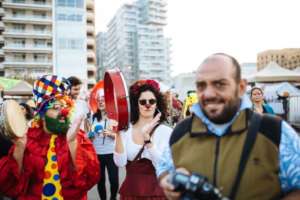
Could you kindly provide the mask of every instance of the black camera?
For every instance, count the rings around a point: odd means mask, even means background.
[[[207,178],[203,176],[196,173],[192,173],[191,175],[187,175],[179,172],[175,172],[171,177],[171,182],[174,186],[175,187],[175,191],[178,191],[182,193],[181,200],[229,200],[229,199],[223,196],[218,188],[214,187],[213,185],[208,182]]]

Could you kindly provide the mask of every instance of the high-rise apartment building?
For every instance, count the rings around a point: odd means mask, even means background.
[[[91,32],[91,26],[94,26],[94,18],[92,18],[94,10],[93,0],[2,0],[3,15],[1,19],[4,25],[4,31],[2,31],[0,22],[0,29],[5,43],[0,54],[0,62],[3,61],[0,66],[3,75],[7,77],[30,78],[34,79],[45,74],[55,74],[66,77],[71,76],[77,76],[90,85],[95,83],[95,73],[91,73],[89,69],[95,70],[95,63],[93,68],[88,64],[89,60],[90,51],[95,51],[95,39],[93,44],[89,39],[90,35],[94,36]],[[2,61],[1,54],[4,57]]]
[[[3,69],[5,77],[23,77],[27,78],[32,77],[36,77],[42,74],[48,74],[52,72],[52,65],[53,53],[52,48],[53,32],[52,23],[53,25],[52,4],[52,0],[2,0],[2,6],[4,9],[4,15],[2,18],[4,25],[3,37],[5,42],[3,49],[4,55]]]
[[[152,78],[169,84],[170,78],[170,39],[164,36],[164,27],[166,24],[166,7],[167,3],[163,0],[138,0],[131,4],[124,4],[117,12],[108,25],[108,30],[105,36],[101,35],[101,42],[97,43],[98,52],[107,52],[104,54],[98,55],[100,69],[119,67],[125,75],[125,79],[130,83],[137,79]]]
[[[87,60],[88,80],[88,86],[89,88],[93,86],[96,82],[97,69],[96,66],[96,52],[95,23],[95,0],[86,0],[86,10],[87,18],[86,16],[87,31],[86,35],[87,37]]]
[[[294,69],[300,66],[300,49],[294,48],[286,48],[288,49],[274,50],[268,50],[257,54],[257,66],[258,70],[262,69],[266,66],[267,66],[269,62],[273,61],[280,65],[281,66],[288,69]]]
[[[96,37],[96,49],[97,71],[97,75],[98,75],[97,79],[103,79],[104,77],[104,73],[105,69],[104,66],[107,66],[106,62],[108,61],[104,60],[107,58],[107,50],[106,52],[107,46],[107,38],[106,40],[107,34],[103,32],[99,32]]]

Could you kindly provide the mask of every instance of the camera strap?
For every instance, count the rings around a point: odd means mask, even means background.
[[[145,145],[144,143],[142,147],[132,162],[134,162],[141,158],[141,156],[145,148],[146,143]],[[150,136],[151,137],[156,129],[160,124],[157,124],[151,131],[149,134]]]
[[[239,185],[243,175],[244,170],[250,155],[251,151],[256,140],[257,134],[260,127],[261,122],[262,118],[262,115],[254,112],[252,112],[252,115],[249,128],[247,134],[243,148],[240,160],[240,162],[237,174],[229,197],[232,200],[234,200],[238,190],[239,189]]]

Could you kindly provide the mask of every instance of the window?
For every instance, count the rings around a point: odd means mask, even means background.
[[[12,0],[13,3],[25,3],[25,0]]]
[[[34,40],[34,47],[45,47],[45,42],[47,41],[43,40],[39,40],[38,39]]]
[[[46,55],[44,54],[35,54],[34,56],[34,60],[37,61],[46,61],[47,59]]]
[[[33,14],[34,17],[39,18],[46,18],[46,12],[36,11],[34,11]]]
[[[66,15],[64,14],[58,14],[57,16],[57,20],[61,21],[65,21],[66,19]]]
[[[19,10],[17,11],[13,11],[12,13],[14,17],[21,17],[25,15],[25,10]]]
[[[72,39],[60,38],[59,41],[59,48],[62,49],[83,49],[83,40],[81,39]]]
[[[33,25],[33,28],[35,32],[40,32],[41,33],[45,32],[46,28],[46,26],[42,25]]]
[[[20,32],[24,32],[25,30],[25,24],[13,24],[13,31]]]
[[[34,3],[39,4],[45,4],[46,2],[46,0],[34,0]]]
[[[70,7],[83,8],[83,0],[56,0],[57,5],[61,7]]]
[[[18,53],[14,55],[14,59],[17,61],[24,61],[26,59],[26,55],[24,54],[20,54]]]
[[[58,21],[66,21],[81,22],[83,17],[84,16],[77,14],[73,14],[69,15],[61,13],[57,14],[57,17],[56,17]]]
[[[15,47],[25,47],[25,40],[23,39],[14,39],[13,43]]]

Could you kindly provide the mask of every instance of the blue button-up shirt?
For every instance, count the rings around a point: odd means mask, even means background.
[[[282,189],[286,192],[296,189],[300,189],[300,137],[290,125],[284,121],[282,121],[281,132],[281,139],[279,147],[279,153],[280,171],[279,175]],[[221,136],[225,134],[227,129],[234,121],[241,111],[252,107],[251,101],[249,100],[248,96],[244,95],[242,99],[240,108],[238,112],[233,119],[229,122],[225,124],[220,125],[212,123],[203,113],[199,104],[195,104],[192,108],[193,113],[202,120],[210,131],[218,136]],[[164,152],[160,161],[156,167],[156,171],[158,176],[166,171],[171,172],[175,170],[170,148],[167,148]]]

